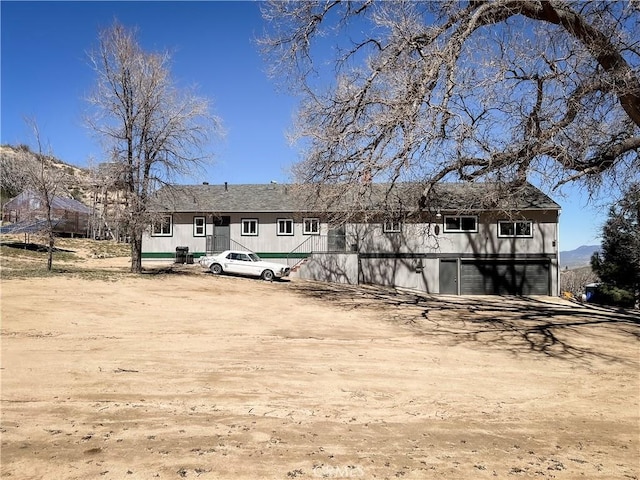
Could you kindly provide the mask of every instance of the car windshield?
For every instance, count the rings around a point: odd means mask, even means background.
[[[250,253],[248,254],[252,261],[257,262],[261,261],[260,257],[253,253]]]

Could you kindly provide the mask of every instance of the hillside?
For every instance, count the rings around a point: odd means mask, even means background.
[[[23,191],[25,184],[25,171],[29,163],[33,164],[38,161],[35,153],[25,146],[1,145],[0,150],[0,177],[3,202]],[[53,156],[47,156],[46,161],[50,167],[64,171],[64,181],[59,196],[73,198],[87,205],[91,205],[92,197],[93,174],[90,169],[81,168],[67,163]]]
[[[52,156],[45,156],[45,166],[51,173],[62,173],[55,193],[58,197],[75,199],[92,209],[92,237],[97,238],[125,238],[124,226],[126,198],[117,165],[113,163],[102,163],[93,168],[81,168],[67,163]],[[2,205],[28,188],[28,172],[38,172],[41,164],[37,154],[33,152],[26,146],[15,147],[3,144],[0,148],[0,201]]]
[[[589,266],[590,264],[591,256],[600,249],[600,245],[583,245],[574,250],[566,251],[562,251],[559,253],[560,257],[560,265],[562,269],[568,268],[571,269]]]

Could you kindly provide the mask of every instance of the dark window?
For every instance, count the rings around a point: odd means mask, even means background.
[[[280,235],[293,235],[293,220],[291,219],[278,219],[277,222],[277,234]]]
[[[397,221],[385,221],[383,227],[383,231],[386,233],[396,233],[401,232],[401,222]]]
[[[320,223],[318,218],[304,218],[303,221],[303,234],[312,234],[316,235],[320,233]]]
[[[500,221],[498,224],[498,237],[523,237],[528,238],[532,237],[532,221]]]
[[[205,217],[201,216],[197,217],[194,217],[193,231],[193,235],[196,236],[205,236],[206,234],[206,226]]]
[[[444,232],[477,232],[477,217],[473,216],[444,216]]]
[[[242,219],[242,229],[241,234],[244,236],[258,236],[258,219]]]
[[[172,236],[172,215],[163,215],[157,220],[152,223],[152,236]]]

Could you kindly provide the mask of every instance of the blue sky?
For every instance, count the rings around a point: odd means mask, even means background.
[[[298,99],[277,89],[275,83],[265,75],[266,66],[253,41],[262,34],[263,25],[258,2],[246,1],[154,2],[16,2],[3,0],[0,4],[1,30],[1,144],[33,144],[33,138],[24,120],[26,116],[36,120],[43,140],[65,162],[86,167],[90,158],[100,162],[102,153],[98,144],[83,124],[82,117],[87,107],[84,98],[92,88],[95,78],[85,53],[96,44],[98,31],[111,25],[115,18],[128,27],[137,27],[141,46],[148,51],[168,50],[172,52],[172,73],[179,86],[197,85],[199,94],[211,100],[212,112],[221,118],[226,132],[226,137],[212,146],[213,163],[203,178],[191,180],[215,183],[266,183],[270,181],[287,182],[287,168],[299,158],[296,150],[288,145],[285,134],[290,129]],[[560,242],[560,250],[570,250],[582,245],[599,243],[599,233],[606,216],[606,208],[587,204],[587,198],[577,189],[567,188],[553,198],[562,206]]]

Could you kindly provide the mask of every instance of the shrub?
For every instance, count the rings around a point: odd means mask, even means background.
[[[635,306],[635,298],[634,293],[614,286],[603,284],[597,290],[591,301],[599,304],[630,308]]]

